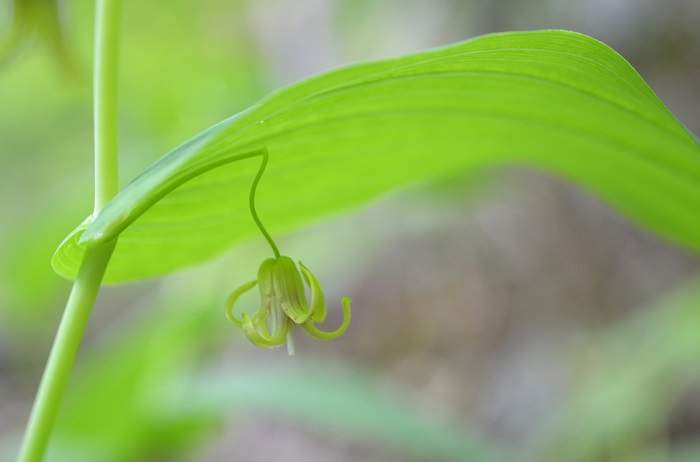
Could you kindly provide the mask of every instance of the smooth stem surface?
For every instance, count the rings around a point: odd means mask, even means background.
[[[118,160],[118,67],[119,31],[121,0],[98,0],[97,5],[95,30],[94,83],[94,120],[95,142],[95,216],[119,192]]]
[[[72,288],[43,376],[28,425],[19,458],[19,462],[37,462],[42,460],[71,370],[75,358],[106,268],[116,243],[116,241],[109,244],[87,250],[78,276]]]
[[[116,244],[116,239],[106,244],[87,248],[78,275],[71,292],[37,393],[18,458],[18,462],[39,462],[43,459],[66,386],[104,274]],[[94,74],[95,161],[95,216],[119,190],[118,171],[118,141],[117,104],[119,19],[122,0],[97,0],[96,10]]]
[[[259,218],[256,211],[255,204],[255,195],[258,184],[265,170],[269,156],[267,149],[263,149],[260,154],[263,159],[258,172],[252,184],[249,197],[249,206],[251,214],[257,226],[269,244],[276,258],[280,257],[279,251],[276,245]]]

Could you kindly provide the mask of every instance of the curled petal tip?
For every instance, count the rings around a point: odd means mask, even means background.
[[[250,342],[261,348],[271,348],[280,346],[286,343],[287,338],[286,333],[287,329],[286,326],[271,336],[266,335],[266,329],[261,329],[261,326],[254,320],[244,313],[242,316],[242,324],[244,333]],[[264,323],[266,319],[262,319],[260,322]]]
[[[322,340],[331,340],[339,337],[348,329],[351,319],[351,304],[352,300],[348,297],[344,297],[341,302],[344,316],[343,322],[339,328],[334,331],[330,332],[323,331],[317,328],[311,320],[308,321],[300,325],[302,329],[311,337]]]
[[[253,280],[241,286],[230,294],[225,304],[225,313],[228,320],[237,326],[242,327],[242,321],[238,320],[233,314],[233,308],[235,303],[241,294],[251,289],[257,284],[257,280]]]

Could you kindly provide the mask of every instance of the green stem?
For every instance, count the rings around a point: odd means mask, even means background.
[[[116,238],[107,244],[90,246],[86,249],[80,269],[67,303],[35,400],[19,454],[18,462],[40,462],[43,458],[70,374],[78,350],[106,269],[116,244]],[[96,6],[94,76],[95,162],[95,206],[94,213],[96,216],[119,190],[118,169],[118,119],[117,105],[119,21],[121,0],[97,0]]]
[[[18,460],[20,462],[37,462],[42,460],[71,370],[75,358],[106,268],[116,243],[115,241],[106,245],[87,249],[77,278],[74,284],[55,339],[34,404]]]
[[[118,67],[119,31],[121,0],[98,0],[96,14],[94,55],[94,120],[95,142],[95,216],[119,191],[118,160]]]
[[[256,212],[254,200],[257,186],[263,174],[267,164],[269,156],[267,149],[263,149],[260,154],[263,159],[260,167],[251,187],[249,199],[249,205],[252,216],[256,224],[263,235],[268,242],[276,258],[280,257],[279,251],[273,240],[263,225]]]

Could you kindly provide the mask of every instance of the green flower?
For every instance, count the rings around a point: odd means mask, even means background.
[[[344,315],[343,323],[337,330],[330,332],[320,331],[315,324],[324,322],[327,312],[326,302],[322,287],[314,275],[300,262],[299,263],[303,277],[311,291],[311,304],[308,303],[301,275],[291,258],[283,256],[268,258],[261,265],[258,272],[258,279],[245,284],[232,292],[226,303],[225,312],[228,319],[233,323],[241,327],[248,338],[254,345],[263,348],[271,348],[287,344],[289,353],[294,355],[294,348],[292,334],[294,323],[310,336],[322,340],[330,340],[338,337],[346,331],[351,319],[350,298],[344,297],[341,302]],[[241,294],[253,288],[258,283],[262,302],[260,309],[251,316],[245,313],[239,321],[233,314],[233,306]]]

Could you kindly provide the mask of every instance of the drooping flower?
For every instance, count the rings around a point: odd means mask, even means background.
[[[295,324],[299,325],[303,331],[313,338],[328,340],[336,338],[343,334],[348,328],[351,318],[350,297],[344,297],[341,302],[344,315],[343,323],[337,330],[330,332],[320,330],[315,324],[324,322],[327,314],[327,307],[322,287],[314,275],[300,262],[301,274],[292,260],[286,256],[279,256],[275,258],[269,258],[262,262],[258,271],[258,278],[243,285],[231,293],[226,303],[225,312],[228,319],[233,323],[241,327],[249,340],[255,345],[262,348],[271,348],[287,344],[289,353],[294,355],[294,347],[292,333]],[[234,304],[241,294],[253,288],[256,284],[260,287],[261,307],[251,316],[244,312],[240,320],[233,315]],[[311,289],[311,304],[308,303],[301,275]]]

